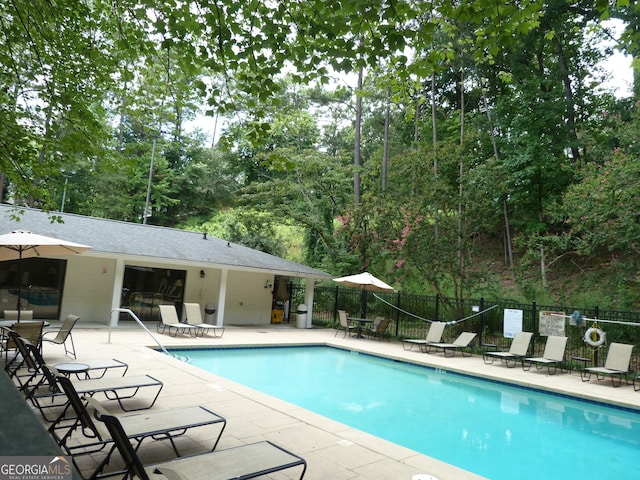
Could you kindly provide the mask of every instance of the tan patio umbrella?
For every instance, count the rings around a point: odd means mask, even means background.
[[[358,288],[362,288],[361,303],[361,318],[364,318],[366,313],[366,291],[382,291],[393,292],[395,289],[378,278],[367,272],[363,272],[361,273],[333,279],[336,282],[349,287]]]
[[[25,258],[43,256],[43,257],[82,253],[92,247],[50,237],[34,234],[28,231],[20,230],[15,230],[8,234],[0,235],[0,261],[13,260],[18,260],[18,298],[17,302],[18,318],[20,322],[22,283],[22,259]]]

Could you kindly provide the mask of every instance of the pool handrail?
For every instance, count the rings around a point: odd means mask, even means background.
[[[117,312],[128,313],[132,317],[151,337],[157,344],[166,355],[172,356],[161,343],[143,323],[131,309],[125,308],[113,308],[110,313]],[[109,321],[109,326],[108,343],[111,343],[111,335],[112,325]]]

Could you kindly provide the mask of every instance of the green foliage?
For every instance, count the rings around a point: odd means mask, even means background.
[[[181,2],[145,0],[110,2],[20,0],[0,5],[3,40],[0,46],[0,172],[7,188],[2,198],[55,210],[65,196],[65,211],[169,226],[185,225],[279,255],[294,237],[304,239],[294,258],[338,274],[368,269],[383,276],[392,274],[403,288],[458,297],[499,291],[540,298],[572,292],[559,273],[577,265],[590,288],[598,283],[588,276],[594,263],[611,272],[606,288],[634,299],[638,258],[637,138],[637,107],[598,93],[598,20],[614,15],[627,21],[620,47],[637,56],[638,6],[629,2],[569,4],[560,0],[512,2],[502,0],[449,3],[353,0]],[[185,134],[185,126],[201,107],[211,114],[225,113],[227,127],[217,147],[205,148],[203,137]],[[364,102],[360,167],[352,168],[355,136],[353,99],[356,92]],[[344,87],[326,88],[332,75],[363,70],[366,82],[359,93]],[[516,248],[516,267],[504,267],[506,246]],[[361,203],[352,205],[357,175]],[[148,190],[151,211],[144,210]],[[391,120],[385,132],[387,105]],[[566,287],[555,291],[546,282]]]
[[[202,224],[192,220],[183,226],[192,230],[207,233],[215,237],[223,239],[281,257],[285,255],[285,247],[284,240],[278,233],[277,219],[267,212],[244,208],[220,212]]]

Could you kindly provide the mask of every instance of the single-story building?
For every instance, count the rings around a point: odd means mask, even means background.
[[[142,320],[158,320],[158,304],[174,304],[181,316],[183,302],[200,303],[205,321],[219,325],[267,324],[282,321],[288,281],[301,278],[305,283],[305,304],[307,308],[307,326],[311,327],[314,281],[332,278],[328,273],[202,233],[54,212],[47,213],[39,210],[0,204],[0,234],[22,230],[90,246],[90,250],[80,254],[48,258],[23,258],[22,279],[18,279],[17,259],[0,262],[0,311],[17,308],[18,302],[18,281],[22,281],[20,305],[26,309],[33,310],[36,318],[62,318],[71,313],[81,316],[81,321],[114,325],[132,319],[130,314],[115,309],[129,309]]]

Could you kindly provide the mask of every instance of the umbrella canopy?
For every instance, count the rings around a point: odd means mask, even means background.
[[[367,272],[362,273],[338,278],[332,280],[336,282],[349,287],[359,288],[362,289],[361,302],[361,310],[360,314],[361,318],[366,318],[367,291],[382,291],[393,292],[395,289],[376,277]]]
[[[83,245],[51,237],[34,234],[28,231],[18,230],[0,236],[0,261],[42,256],[52,256],[81,253],[91,248],[90,246]]]
[[[18,260],[18,267],[19,271],[18,280],[18,299],[17,303],[18,317],[20,321],[22,276],[22,259],[25,258],[43,256],[54,256],[72,254],[79,254],[91,248],[90,246],[83,245],[51,237],[34,234],[28,231],[18,230],[0,236],[0,261],[13,260]]]
[[[393,292],[395,289],[376,277],[367,272],[338,278],[332,280],[343,285],[356,288],[362,288],[367,291],[382,291]]]

